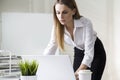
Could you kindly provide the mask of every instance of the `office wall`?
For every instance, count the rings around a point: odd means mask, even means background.
[[[44,1],[46,0],[0,0],[0,11],[3,12],[44,12],[45,10],[45,5]]]
[[[0,13],[0,46],[1,44],[2,34],[2,23],[1,25],[2,21],[1,18],[2,20],[1,15]],[[0,47],[1,50],[1,45]]]
[[[1,38],[2,34],[1,31],[2,33],[1,29],[2,31],[1,20],[1,13],[4,12],[16,12],[31,13],[48,13],[52,12],[52,5],[55,0],[50,1],[52,0],[0,0],[0,46],[1,44]],[[0,47],[1,49],[1,45]]]
[[[2,49],[9,50],[13,53],[17,55],[39,55],[43,53],[43,51],[47,45],[50,39],[52,27],[53,25],[53,21],[52,14],[44,13],[45,14],[41,13],[42,14],[38,13],[2,13],[2,45]]]
[[[119,36],[120,32],[120,8],[119,10],[120,6],[120,3],[119,5],[120,1],[120,0],[114,0],[114,19],[113,17],[114,23],[113,21],[114,25],[114,30],[113,28],[114,34],[114,54],[113,52],[114,56],[113,55],[114,59],[115,71],[116,72],[118,73],[114,75],[117,77],[113,80],[117,79],[120,80],[120,71],[119,73],[120,69],[120,61],[119,63],[120,59],[120,56],[119,58],[120,54],[120,34]],[[113,73],[114,73],[114,72],[113,71]]]

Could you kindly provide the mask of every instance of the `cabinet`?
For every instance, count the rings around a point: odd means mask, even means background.
[[[18,63],[21,59],[21,56],[19,56],[13,55],[10,51],[0,50],[0,78],[3,77],[18,77],[20,75],[20,71],[19,68]]]

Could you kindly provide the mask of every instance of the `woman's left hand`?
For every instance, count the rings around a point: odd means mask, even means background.
[[[76,80],[79,80],[79,76],[78,72],[81,70],[83,70],[87,69],[87,66],[83,64],[81,64],[79,68],[76,70],[75,74]]]
[[[79,80],[79,75],[77,71],[75,73],[76,80]]]

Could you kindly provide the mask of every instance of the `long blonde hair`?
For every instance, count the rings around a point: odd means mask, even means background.
[[[57,3],[62,4],[63,4],[67,6],[68,7],[73,10],[74,9],[76,9],[76,11],[75,15],[73,15],[74,20],[75,19],[79,19],[80,17],[80,15],[76,4],[75,0],[56,0],[56,1],[53,7],[53,15],[54,19],[55,33],[56,39],[59,49],[63,51],[64,49],[64,25],[61,24],[58,19],[56,15],[56,11],[55,8],[56,4],[59,4]]]

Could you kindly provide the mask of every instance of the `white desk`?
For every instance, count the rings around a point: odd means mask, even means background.
[[[0,78],[0,80],[21,80],[18,78]]]

